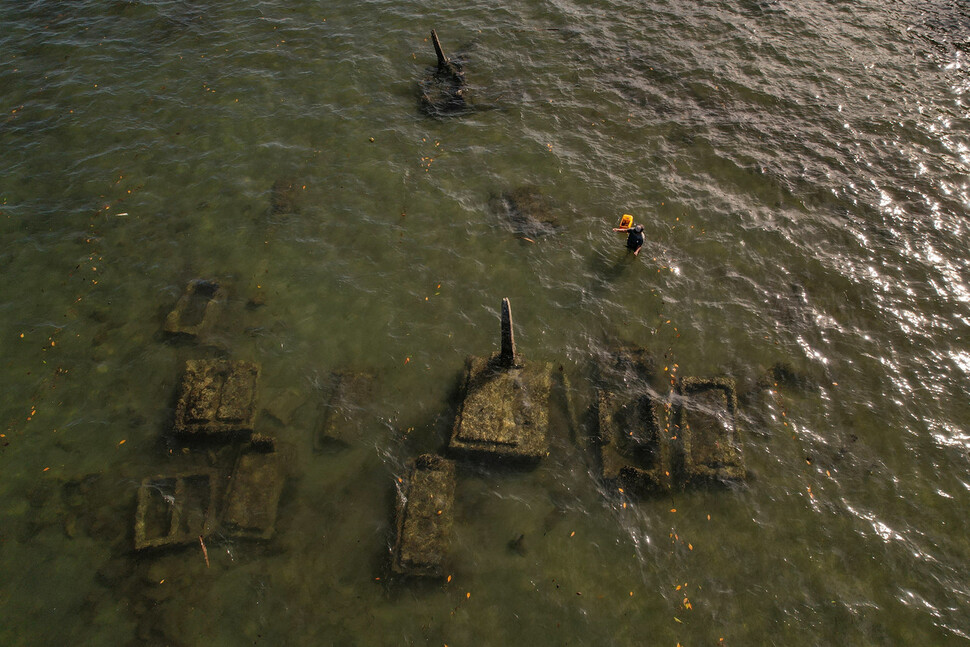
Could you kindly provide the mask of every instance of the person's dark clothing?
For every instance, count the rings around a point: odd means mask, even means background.
[[[629,249],[635,251],[641,247],[644,244],[643,225],[638,225],[629,231],[629,235],[626,244]]]

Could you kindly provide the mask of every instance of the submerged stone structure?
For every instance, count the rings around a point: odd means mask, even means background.
[[[599,365],[597,378],[600,383],[596,405],[598,432],[597,438],[603,479],[635,491],[669,490],[671,484],[672,452],[668,421],[669,403],[653,395],[651,384],[654,361],[646,349],[632,346],[613,348]]]
[[[549,200],[538,187],[526,185],[504,192],[498,196],[490,198],[489,203],[492,210],[509,224],[515,232],[523,236],[537,238],[541,236],[555,233],[559,226],[558,220],[550,207]]]
[[[193,337],[197,337],[210,329],[226,302],[226,291],[218,282],[205,279],[195,279],[189,283],[173,309],[167,316],[164,328],[165,332],[171,335],[181,335]]]
[[[275,444],[268,442],[254,444],[255,451],[241,454],[237,461],[231,477],[223,523],[228,531],[234,535],[257,539],[270,539],[274,533],[278,506],[284,483],[284,476],[278,455],[275,451],[258,451],[265,449],[272,449]]]
[[[332,374],[334,386],[327,404],[322,409],[319,423],[314,431],[313,440],[314,451],[322,451],[328,447],[353,444],[360,432],[362,423],[359,413],[373,396],[374,376],[368,373],[345,371],[340,371]]]
[[[603,479],[637,492],[663,491],[706,482],[740,481],[746,477],[736,422],[737,399],[733,380],[725,378],[682,378],[666,397],[657,395],[652,385],[653,362],[645,349],[629,347],[614,350],[601,370],[597,405],[598,445]]]
[[[665,405],[647,395],[641,395],[632,397],[601,391],[597,403],[600,440],[600,455],[603,478],[635,491],[667,491],[671,484],[671,442],[664,422],[667,418]]]
[[[236,433],[249,433],[253,431],[257,410],[255,403],[260,369],[257,363],[242,361],[216,360],[188,360],[186,365],[176,410],[175,432],[184,435],[221,435],[226,436]]]
[[[216,524],[216,498],[215,475],[211,471],[173,476],[161,476],[144,479],[139,487],[134,529],[135,549],[142,549],[191,543],[211,533]]]
[[[431,30],[431,35],[437,58],[437,65],[418,83],[419,101],[422,111],[431,116],[445,116],[463,113],[469,109],[467,93],[467,85],[462,64],[459,60],[450,58],[445,55],[442,49],[435,30]]]
[[[516,353],[513,335],[511,311],[508,299],[504,299],[502,310],[502,350],[488,358],[468,357],[462,386],[463,400],[458,411],[448,447],[453,454],[482,458],[500,458],[534,462],[545,456],[548,450],[549,404],[552,385],[552,367],[547,364],[535,366],[524,365]]]
[[[399,495],[396,517],[397,532],[391,567],[393,572],[401,575],[435,577],[442,576],[452,522],[455,481],[455,468],[452,462],[434,454],[423,454],[414,460],[406,480],[405,490]]]
[[[745,479],[746,472],[741,451],[736,419],[737,409],[737,399],[734,381],[727,378],[700,379],[688,377],[681,380],[678,386],[681,402],[677,414],[677,425],[684,451],[683,468],[686,481],[740,481]]]

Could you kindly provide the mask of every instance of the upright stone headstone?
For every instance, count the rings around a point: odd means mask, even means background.
[[[503,298],[502,302],[501,317],[501,331],[502,329],[501,344],[500,363],[503,368],[510,368],[516,365],[516,357],[517,359],[514,339],[512,318],[511,313],[510,303],[508,298]]]

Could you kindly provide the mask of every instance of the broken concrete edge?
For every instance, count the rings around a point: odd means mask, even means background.
[[[434,454],[423,454],[414,459],[398,493],[396,509],[396,538],[392,553],[391,569],[396,575],[422,577],[442,577],[444,573],[444,561],[449,541],[450,528],[453,522],[453,512],[455,481],[455,462]],[[412,542],[407,529],[412,522],[430,528],[430,533],[437,536],[419,538],[418,543],[432,544],[430,549],[434,554],[424,555],[427,559],[419,562],[408,559],[404,554],[411,552],[408,544]],[[425,492],[420,490],[428,485],[428,481],[420,481],[418,477],[421,472],[428,474],[433,473],[442,486],[438,492]],[[428,514],[421,504],[420,497],[427,495],[431,497],[438,495],[433,514]],[[420,552],[422,548],[419,544],[415,549]],[[424,546],[426,554],[429,547]]]
[[[171,312],[167,315],[164,327],[165,334],[174,335],[181,335],[195,337],[199,336],[212,325],[220,310],[225,304],[227,300],[227,291],[219,281],[210,279],[195,279],[190,281]],[[206,288],[213,288],[213,294],[207,298],[200,321],[195,324],[184,324],[182,319],[195,297],[197,292]]]
[[[680,401],[674,416],[676,432],[682,446],[681,456],[683,463],[677,468],[685,484],[713,484],[725,482],[741,482],[746,480],[747,472],[741,452],[741,441],[737,418],[738,407],[735,380],[731,378],[723,377],[706,378],[692,377],[685,377],[678,380],[677,391]],[[694,463],[691,450],[692,432],[687,419],[688,409],[686,405],[692,394],[709,389],[718,389],[724,391],[731,427],[728,442],[730,456],[715,466]]]
[[[134,529],[134,548],[140,550],[186,544],[196,542],[199,536],[206,537],[213,533],[217,525],[216,474],[212,469],[192,472],[185,472],[147,477],[142,480],[138,490]],[[205,479],[208,484],[209,499],[204,512],[204,522],[200,535],[180,531],[183,519],[187,512],[185,506],[185,482],[191,479]],[[145,517],[149,512],[148,508],[152,491],[158,488],[159,482],[174,482],[169,523],[169,530],[166,534],[148,538]]]

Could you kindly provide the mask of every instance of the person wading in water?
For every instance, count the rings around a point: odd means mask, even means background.
[[[627,240],[627,247],[634,252],[635,257],[638,254],[644,243],[643,225],[637,224],[626,227],[613,228],[613,232],[629,232]]]

